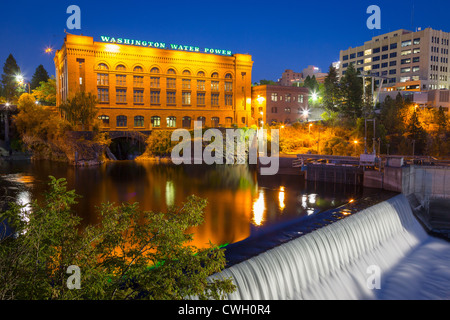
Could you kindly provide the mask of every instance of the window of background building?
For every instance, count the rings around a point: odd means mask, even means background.
[[[217,117],[212,117],[211,120],[211,125],[214,129],[214,127],[218,127],[220,123],[220,119]]]
[[[233,96],[230,94],[225,94],[225,106],[232,106],[233,104]]]
[[[126,103],[126,94],[127,90],[125,89],[117,89],[116,92],[116,103]]]
[[[289,113],[290,115],[291,111],[291,108],[285,108],[285,113]]]
[[[110,102],[109,101],[109,89],[103,88],[98,88],[98,101],[102,103]]]
[[[142,116],[135,116],[134,119],[134,127],[144,127],[144,117]]]
[[[393,43],[391,44],[390,45],[390,49],[392,50],[397,48],[398,47],[397,43]]]
[[[167,89],[175,89],[176,87],[176,78],[167,78],[166,80],[167,82],[167,86],[166,84]]]
[[[143,68],[139,66],[136,66],[133,71],[137,73],[142,73],[143,72]]]
[[[278,94],[276,93],[272,93],[271,96],[271,101],[276,102],[278,101]]]
[[[185,105],[190,105],[191,103],[191,92],[182,92],[182,104]]]
[[[212,74],[211,77],[212,78],[219,78],[219,74],[216,72]]]
[[[197,118],[197,122],[198,121],[202,123],[202,127],[204,127],[206,123],[206,118],[202,116],[201,116]]]
[[[205,91],[206,89],[206,84],[205,80],[197,80],[197,90],[200,91]]]
[[[192,73],[188,70],[184,70],[182,73],[183,76],[190,76],[191,74]]]
[[[123,115],[120,115],[116,117],[116,127],[127,127],[127,117]]]
[[[107,74],[97,74],[97,85],[106,86],[110,85],[109,84],[109,75]]]
[[[156,74],[160,73],[159,68],[155,67],[153,67],[150,71],[150,73]]]
[[[102,116],[98,116],[98,119],[102,121],[102,125],[105,126],[109,126],[110,122],[109,123],[110,117],[106,115],[100,115]]]
[[[219,106],[219,94],[217,93],[212,93],[211,96],[211,105],[214,106]]]
[[[103,70],[109,70],[109,68],[106,64],[102,63],[101,62],[98,66],[98,69]]]
[[[191,117],[186,116],[182,118],[182,127],[185,128],[191,128]]]
[[[119,86],[126,86],[126,75],[116,75],[116,85]]]
[[[168,68],[167,74],[176,74],[176,71],[174,69],[170,68],[169,70]]]
[[[182,79],[182,89],[191,89],[191,80],[189,79]]]
[[[275,113],[274,114],[278,113],[278,108],[276,107],[272,107],[271,109],[271,113]]]
[[[205,73],[203,71],[199,71],[197,74],[198,77],[205,77]]]
[[[167,92],[167,104],[175,105],[176,103],[176,92]]]
[[[116,67],[116,71],[126,71],[126,67],[123,65],[119,65]]]
[[[204,106],[206,103],[206,94],[204,93],[197,93],[197,105]]]
[[[232,92],[233,90],[233,83],[231,82],[225,82],[225,92]]]
[[[155,90],[151,90],[153,91],[150,91],[150,103],[153,104],[160,104],[160,91]]]
[[[134,104],[143,104],[143,99],[144,91],[142,90],[134,90],[133,98]]]
[[[153,88],[160,88],[160,78],[158,77],[150,77],[150,87]]]
[[[214,91],[219,91],[219,81],[211,81],[211,90]]]
[[[160,127],[161,125],[161,118],[158,116],[152,116],[151,119],[151,123],[152,127]]]
[[[172,116],[170,116],[166,118],[167,126],[169,128],[175,128],[176,126],[176,117]]]
[[[143,87],[144,85],[144,77],[142,76],[133,76],[133,86],[136,87]]]

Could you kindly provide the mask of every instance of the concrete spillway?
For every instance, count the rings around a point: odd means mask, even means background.
[[[409,202],[404,195],[399,195],[363,210],[353,215],[279,246],[250,259],[232,266],[221,273],[213,276],[219,278],[232,278],[237,287],[236,291],[228,296],[228,300],[288,300],[343,299],[450,299],[450,243],[442,239],[435,238],[427,234],[412,212]]]

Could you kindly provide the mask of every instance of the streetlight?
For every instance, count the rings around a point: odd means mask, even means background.
[[[20,75],[16,75],[16,80],[20,86],[26,85],[27,87],[28,85],[28,93],[31,94],[31,90],[30,85],[29,83],[26,83],[24,78],[23,75],[19,74]]]
[[[357,156],[357,146],[359,142],[356,140],[353,141],[355,149],[355,153]]]
[[[307,109],[303,109],[302,114],[306,119],[306,122],[308,122],[309,114],[309,110]]]
[[[309,134],[311,134],[311,128],[313,125],[311,122],[309,125]]]

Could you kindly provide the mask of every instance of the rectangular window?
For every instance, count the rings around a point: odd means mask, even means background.
[[[371,63],[372,59],[370,58],[366,58],[364,61],[365,64],[367,64]]]
[[[225,106],[232,106],[233,104],[233,96],[230,94],[225,94]]]
[[[361,51],[357,53],[357,57],[361,57],[364,56],[364,52],[362,51]]]
[[[357,65],[362,65],[364,62],[364,60],[358,60],[357,63]]]
[[[219,91],[219,81],[211,81],[211,90],[214,91]]]
[[[382,67],[381,65],[382,68],[387,68],[388,67],[388,63],[386,62],[387,63],[382,63]]]
[[[373,54],[378,53],[380,52],[380,48],[378,47],[379,48],[374,48],[373,50]]]
[[[401,55],[403,56],[410,55],[412,51],[411,49],[407,50],[402,51]]]
[[[225,82],[225,92],[232,92],[233,90],[233,83],[231,82]]]
[[[110,102],[109,101],[109,89],[103,88],[98,88],[98,101],[102,103]]]
[[[175,105],[176,103],[176,92],[167,92],[167,104]]]
[[[300,103],[304,103],[304,96],[303,95],[299,95],[298,98],[298,102]]]
[[[389,50],[389,46],[383,46],[382,49],[383,53],[385,51],[387,51]]]
[[[278,108],[276,107],[272,107],[271,109],[271,113],[277,114],[276,113],[278,112]]]
[[[401,45],[403,47],[411,46],[412,42],[411,40],[405,40],[407,41],[403,41]]]
[[[414,57],[413,60],[414,63],[416,63],[420,62],[420,57]]]
[[[373,54],[372,53],[372,49],[367,49],[369,50],[365,50],[364,53],[365,56]]]
[[[291,102],[291,95],[290,94],[286,94],[285,97],[285,101],[287,102]]]
[[[420,71],[420,67],[419,66],[415,66],[412,68],[412,72],[419,72]]]
[[[414,44],[415,45],[419,45],[420,43],[421,38],[420,40],[420,38],[416,38],[416,40],[415,38],[413,42]]]
[[[389,55],[388,54],[384,54],[383,56],[382,54],[382,60],[388,59]]]
[[[411,59],[409,58],[405,59],[402,59],[401,62],[402,66],[403,64],[407,64],[411,63]]]
[[[205,91],[206,89],[205,80],[197,80],[197,90],[200,91]]]
[[[371,68],[375,70],[380,68],[380,64],[377,64],[373,65],[373,68]]]
[[[206,94],[204,93],[197,93],[197,105],[199,105],[204,106],[206,103]]]
[[[219,106],[219,94],[217,93],[212,93],[211,96],[211,105],[214,106]]]
[[[126,89],[117,89],[116,92],[116,103],[126,103]]]
[[[191,92],[182,92],[182,104],[185,105],[191,105]]]
[[[350,54],[350,59],[355,59],[356,58],[356,54],[354,53],[352,54]]]
[[[390,53],[390,58],[396,58],[397,56],[397,52],[392,52],[394,53]]]
[[[175,89],[176,87],[176,78],[167,78],[167,89]]]
[[[397,48],[398,47],[397,43],[393,43],[390,45],[390,49],[392,50]]]
[[[160,78],[158,77],[151,77],[150,80],[150,87],[153,88],[160,88]]]
[[[116,85],[119,86],[126,86],[126,75],[116,75]]]
[[[158,91],[154,90],[150,92],[150,103],[153,104],[160,104],[160,91]]]
[[[136,87],[143,87],[144,85],[144,77],[142,76],[133,76],[133,86]]]
[[[344,56],[343,57],[343,61],[346,61],[350,58],[348,57],[350,56],[346,55]]]
[[[380,60],[380,56],[377,56],[373,57],[372,61],[379,61]]]
[[[413,51],[414,54],[419,54],[421,52],[420,48],[414,48]]]
[[[276,93],[272,93],[271,96],[271,101],[276,102],[278,101],[278,94]]]
[[[134,90],[134,93],[133,98],[134,104],[143,104],[143,99],[144,91],[142,90]]]
[[[411,68],[409,67],[405,67],[407,68],[403,68],[401,69],[401,73],[407,73],[411,72]]]
[[[389,64],[389,66],[396,66],[397,65],[397,61],[391,61]]]
[[[182,89],[191,89],[191,80],[189,79],[182,79]]]
[[[109,78],[108,74],[97,74],[97,85],[104,86],[108,86],[109,84]]]

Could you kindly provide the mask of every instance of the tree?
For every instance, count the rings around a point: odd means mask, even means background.
[[[2,80],[1,80],[3,88],[3,96],[8,100],[6,101],[14,102],[18,99],[20,92],[21,94],[24,90],[18,85],[16,76],[21,74],[21,70],[11,53],[6,60],[3,69]]]
[[[97,97],[91,93],[77,92],[74,97],[68,100],[60,105],[60,109],[65,118],[74,126],[81,124],[83,131],[87,125],[88,126],[93,123],[98,111],[96,107],[97,103]]]
[[[101,221],[98,225],[91,225],[80,231],[81,218],[72,213],[71,208],[76,202],[77,196],[74,190],[68,191],[65,179],[56,179],[50,176],[49,190],[43,203],[33,202],[29,205],[31,210],[26,211],[24,207],[12,203],[10,209],[0,215],[0,221],[6,222],[13,232],[0,239],[0,269],[2,273],[0,280],[0,299],[42,300],[86,299],[90,300],[129,299],[146,299],[165,300],[186,299],[191,297],[220,299],[227,293],[231,293],[235,288],[230,279],[208,281],[208,277],[221,271],[225,266],[224,250],[213,245],[205,249],[198,249],[190,245],[194,235],[185,232],[190,228],[200,225],[203,221],[203,210],[207,204],[206,200],[193,196],[189,197],[181,207],[171,207],[167,213],[141,212],[136,204],[124,204],[117,206],[110,204],[103,204],[100,209]],[[69,277],[66,273],[69,266],[77,266],[81,272],[80,290],[69,290],[67,283]]]
[[[36,98],[39,102],[48,106],[56,106],[56,81],[54,77],[50,78],[45,81],[41,81],[38,87],[35,88],[32,92],[33,96],[37,97]]]
[[[340,82],[340,86],[342,95],[342,103],[340,109],[341,117],[348,120],[353,123],[359,118],[363,116],[363,86],[362,79],[358,77],[358,73],[353,64],[350,64],[345,74],[342,78]]]
[[[341,101],[341,95],[338,76],[336,68],[330,65],[328,74],[324,82],[323,105],[324,107],[330,114],[337,111],[338,108]]]
[[[48,73],[45,69],[41,63],[36,69],[31,81],[30,85],[30,89],[33,90],[40,86],[40,83],[43,82],[48,82],[46,81],[50,78]]]
[[[415,149],[413,154],[421,154],[425,151],[426,143],[426,131],[423,129],[421,124],[419,120],[418,114],[415,108],[408,124],[407,131],[408,129],[407,136],[408,138],[413,141]]]

